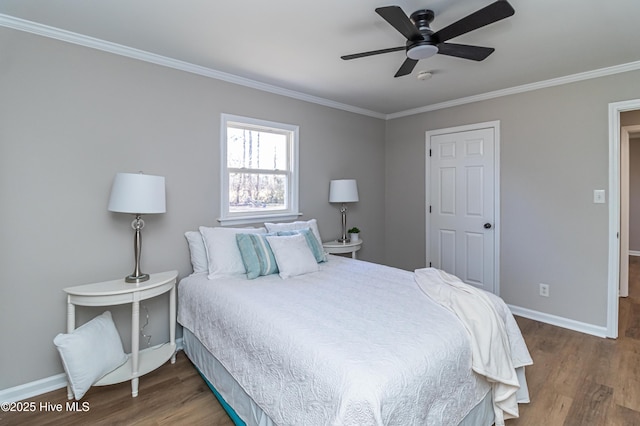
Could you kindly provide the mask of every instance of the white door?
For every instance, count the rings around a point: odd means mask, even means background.
[[[491,292],[496,292],[495,253],[496,242],[495,203],[495,126],[471,130],[429,135],[430,163],[429,188],[428,237],[428,264],[457,276],[467,283]]]

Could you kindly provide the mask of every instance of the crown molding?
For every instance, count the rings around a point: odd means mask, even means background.
[[[371,117],[385,120],[389,120],[496,98],[597,78],[640,69],[640,61],[632,62],[537,82],[443,102],[389,114],[381,113],[292,90],[246,78],[126,46],[7,15],[0,13],[0,27],[5,27],[103,51],[126,57],[199,75],[295,99]]]
[[[386,115],[384,119],[388,120],[443,109],[462,105],[531,91],[587,80],[640,69],[640,61],[633,62],[599,69],[542,81],[476,95],[452,100]]]
[[[38,23],[0,13],[0,26],[70,43],[134,59],[199,75],[291,98],[380,119],[385,119],[385,114],[353,106],[292,90],[238,76],[213,69],[182,61],[134,48]]]

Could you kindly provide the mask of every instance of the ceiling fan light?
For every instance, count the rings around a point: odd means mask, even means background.
[[[437,46],[430,44],[419,45],[414,47],[407,51],[407,57],[414,60],[419,60],[429,58],[439,52]]]

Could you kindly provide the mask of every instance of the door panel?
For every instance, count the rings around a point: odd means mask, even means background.
[[[441,260],[441,269],[447,271],[456,270],[456,230],[439,229],[439,257]]]
[[[465,246],[466,250],[466,260],[467,264],[465,269],[466,275],[460,279],[468,283],[483,287],[484,277],[484,266],[483,261],[485,257],[484,253],[485,239],[483,233],[479,233],[465,232],[466,242]]]
[[[492,292],[494,291],[494,247],[495,243],[494,228],[494,155],[495,137],[493,127],[475,130],[434,135],[430,135],[430,203],[431,209],[428,233],[435,238],[429,238],[429,252],[433,258],[428,261],[435,267],[442,269],[457,276],[465,282]],[[491,224],[491,228],[484,228],[486,223]]]
[[[455,216],[456,212],[456,199],[455,195],[456,181],[456,169],[452,167],[442,167],[440,170],[439,183],[439,187],[444,190],[439,191],[440,198],[440,202],[438,206],[439,214],[444,215]]]
[[[485,171],[483,166],[471,166],[465,168],[466,182],[465,192],[466,198],[466,212],[467,216],[471,216],[482,217],[484,214],[484,188],[483,179]]]

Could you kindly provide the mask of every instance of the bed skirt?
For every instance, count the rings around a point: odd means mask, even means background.
[[[190,330],[183,328],[183,342],[185,354],[195,366],[223,407],[237,426],[276,426],[273,422],[240,386],[228,372],[194,335]],[[493,425],[494,415],[490,392],[488,392],[484,399],[471,410],[459,425],[464,426]]]

